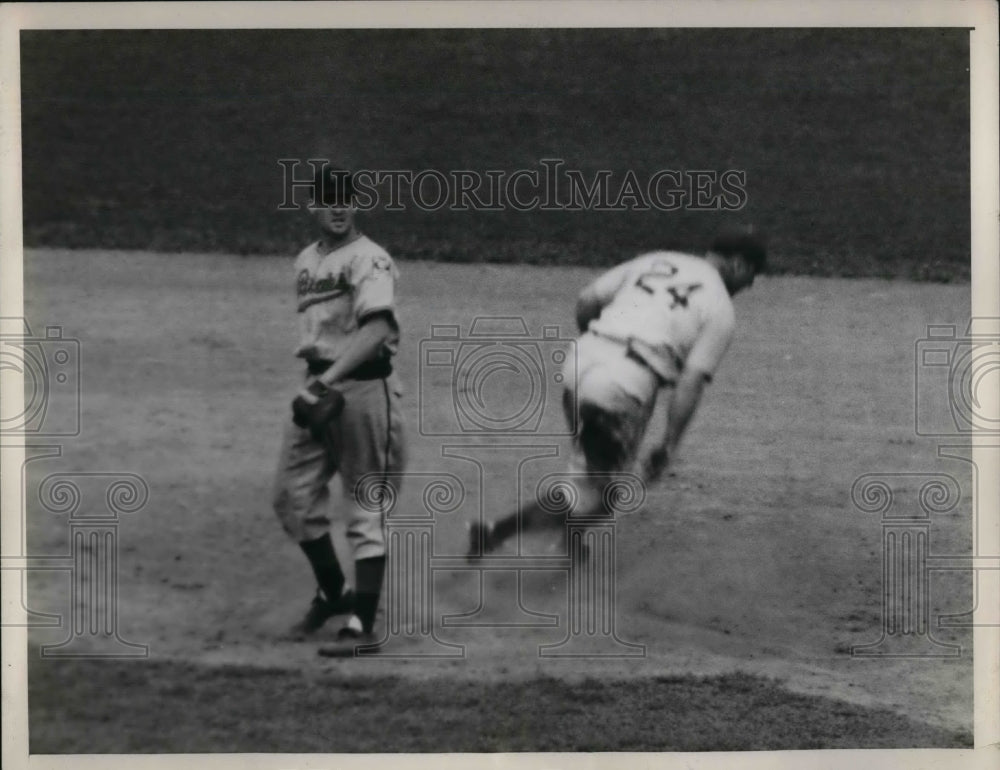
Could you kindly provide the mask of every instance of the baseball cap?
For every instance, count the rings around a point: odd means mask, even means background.
[[[344,205],[350,203],[354,194],[353,182],[351,172],[342,168],[330,165],[325,165],[315,174],[314,185],[314,200],[327,205]]]
[[[711,251],[725,257],[741,255],[752,265],[757,273],[764,273],[767,269],[767,252],[765,238],[759,232],[752,228],[721,232],[712,242],[710,247]]]

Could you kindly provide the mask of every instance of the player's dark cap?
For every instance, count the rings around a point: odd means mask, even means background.
[[[723,233],[717,236],[710,246],[711,251],[724,257],[729,257],[742,255],[758,275],[767,271],[767,251],[765,241],[761,234],[750,230],[742,230]]]
[[[314,200],[325,205],[348,205],[354,197],[354,190],[352,176],[350,171],[335,166],[325,165],[314,176]]]

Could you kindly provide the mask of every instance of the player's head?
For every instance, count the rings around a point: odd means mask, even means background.
[[[763,238],[757,233],[745,231],[722,233],[714,239],[709,249],[709,255],[719,272],[731,296],[753,284],[755,276],[766,271],[767,265],[766,248]]]
[[[353,204],[354,190],[352,176],[348,170],[325,164],[316,174],[314,178],[311,210],[324,234],[337,238],[344,237],[353,231],[356,209]]]

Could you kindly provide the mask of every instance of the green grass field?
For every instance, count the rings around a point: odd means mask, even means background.
[[[276,210],[284,196],[279,158],[326,157],[369,169],[536,170],[542,158],[560,158],[589,178],[600,168],[645,179],[659,169],[745,170],[747,205],[739,212],[449,211],[374,211],[366,221],[396,257],[457,261],[603,265],[656,245],[702,249],[719,226],[752,221],[769,233],[776,271],[822,275],[899,277],[943,281],[969,278],[969,107],[967,33],[960,29],[668,30],[521,30],[457,30],[24,32],[21,36],[25,242],[29,245],[268,254],[290,253],[300,247],[301,216]]]

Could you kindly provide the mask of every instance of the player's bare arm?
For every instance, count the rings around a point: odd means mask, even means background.
[[[329,369],[318,378],[323,385],[330,387],[349,376],[359,366],[380,357],[385,346],[396,333],[395,323],[391,314],[387,312],[378,312],[367,317],[352,338],[350,343]]]
[[[637,469],[646,483],[657,480],[673,458],[682,437],[700,402],[705,387],[709,381],[708,375],[695,369],[690,369],[680,375],[676,385],[659,389],[656,403],[648,422],[641,456],[637,459]]]
[[[667,456],[673,455],[701,399],[704,389],[710,378],[707,374],[697,369],[689,368],[684,371],[678,379],[668,412],[666,438],[664,444]]]
[[[644,482],[648,483],[657,480],[668,465],[669,457],[666,447],[668,426],[669,409],[674,395],[674,389],[672,385],[662,387],[658,390],[644,436],[640,455],[637,460],[637,470]]]

